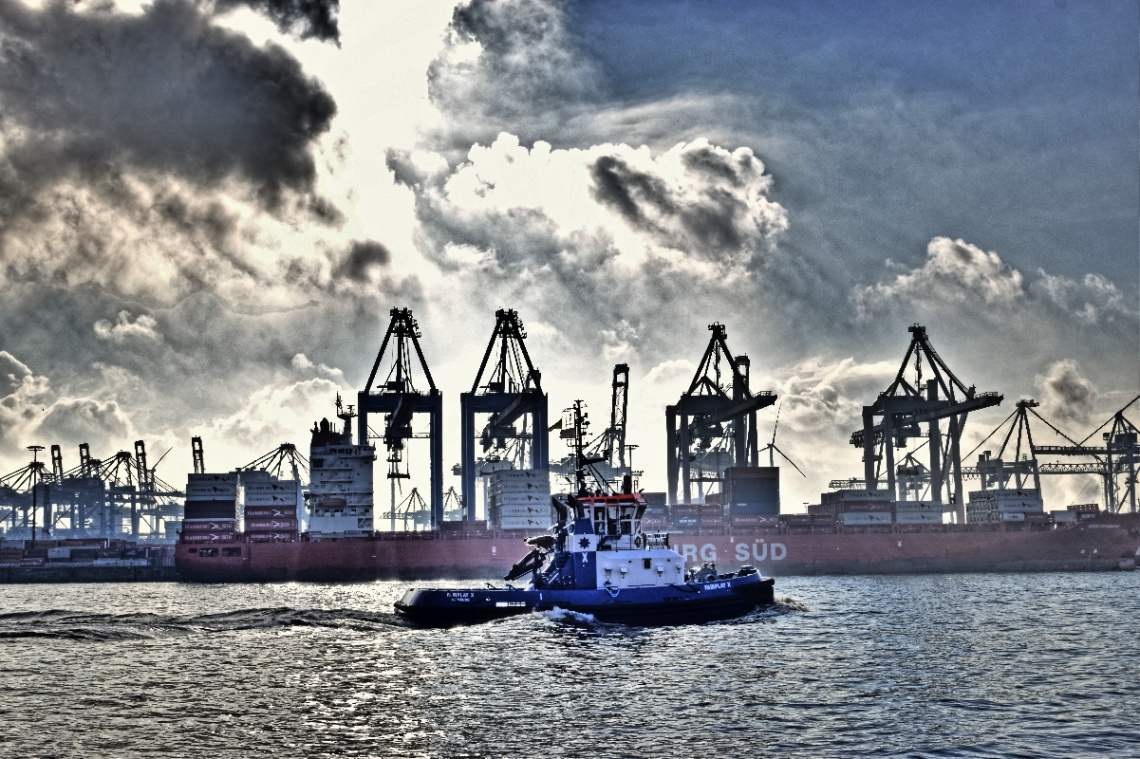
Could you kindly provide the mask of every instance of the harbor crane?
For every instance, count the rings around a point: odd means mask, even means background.
[[[973,386],[967,387],[954,374],[934,349],[923,326],[915,324],[910,327],[911,341],[895,379],[873,404],[862,407],[863,428],[853,433],[850,441],[853,446],[863,449],[864,481],[867,490],[878,490],[881,467],[885,469],[890,500],[900,500],[895,462],[895,449],[906,449],[908,439],[922,436],[920,425],[926,424],[929,441],[929,475],[933,501],[943,503],[943,488],[950,489],[950,501],[954,503],[958,523],[965,523],[965,500],[963,491],[960,440],[967,416],[970,412],[999,405],[1002,400],[1001,394],[989,392],[978,393]],[[924,356],[932,378],[924,383],[922,375]],[[914,378],[912,383],[906,377],[912,356],[914,360]],[[947,420],[948,429],[944,440],[940,420]]]
[[[548,399],[542,389],[540,372],[534,367],[525,345],[526,333],[515,310],[499,309],[496,313],[496,323],[470,392],[461,393],[461,492],[467,521],[474,521],[476,517],[475,480],[477,472],[475,447],[477,440],[485,453],[493,449],[506,449],[508,440],[518,441],[518,465],[523,468],[547,468],[549,459],[549,447],[547,435]],[[485,426],[478,432],[476,426],[476,414],[488,415]],[[495,360],[485,377],[492,356]],[[521,420],[521,429],[514,426]]]
[[[365,387],[358,395],[358,445],[368,445],[370,439],[382,438],[388,454],[388,478],[393,481],[393,499],[396,480],[409,477],[404,459],[405,441],[414,437],[411,423],[415,414],[427,414],[429,418],[430,478],[430,507],[433,527],[443,521],[442,395],[434,383],[419,343],[420,330],[409,308],[393,308],[390,312],[391,320]],[[428,386],[426,390],[417,390],[413,380],[413,350]],[[385,413],[384,434],[378,435],[368,427],[371,413]],[[376,382],[386,355],[391,359],[390,368],[382,381]]]
[[[756,412],[775,403],[778,397],[770,391],[752,392],[749,385],[750,361],[746,355],[735,356],[728,350],[725,325],[715,323],[708,326],[712,336],[690,386],[677,403],[666,407],[666,418],[669,437],[668,460],[668,493],[671,504],[678,504],[678,484],[682,488],[681,503],[690,503],[692,498],[692,464],[697,457],[694,447],[700,452],[707,452],[712,445],[712,438],[725,437],[730,441],[730,465],[758,467],[758,436],[756,422]],[[718,459],[717,480],[722,469]],[[701,481],[708,479],[701,473]]]
[[[583,444],[585,454],[593,460],[593,468],[595,475],[607,483],[608,487],[616,491],[620,489],[625,477],[633,478],[632,464],[627,462],[627,458],[637,446],[627,445],[627,428],[628,394],[630,385],[628,364],[621,363],[614,365],[611,389],[610,424],[605,430]],[[550,464],[551,471],[572,479],[577,467],[572,454]],[[565,420],[555,423],[554,429],[561,429],[560,436],[564,439],[570,440],[574,434],[571,410],[567,410]]]

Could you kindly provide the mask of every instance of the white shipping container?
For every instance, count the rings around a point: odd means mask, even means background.
[[[1025,514],[1018,512],[1002,512],[1002,521],[1009,522],[1025,522]]]
[[[281,481],[244,483],[244,489],[247,494],[252,493],[273,493],[277,494],[286,493],[295,493],[297,490],[297,482],[294,480],[279,480]]]
[[[491,493],[543,493],[549,495],[550,491],[549,483],[545,482],[530,481],[519,480],[493,483],[491,489]]]
[[[295,506],[297,502],[296,494],[284,494],[252,493],[246,492],[244,502],[247,506],[282,506],[291,505]]]
[[[942,513],[943,505],[939,502],[931,501],[898,501],[895,505],[895,511],[900,512]]]
[[[997,507],[999,511],[1006,512],[1028,512],[1043,513],[1043,503],[1039,500],[1003,499],[997,501]]]
[[[924,512],[900,512],[895,515],[897,524],[939,524],[943,523],[942,513],[940,511],[936,513]]]
[[[840,492],[839,501],[844,502],[873,501],[881,501],[885,502],[890,500],[889,492],[885,491],[851,490],[845,490]]]
[[[492,502],[501,505],[521,505],[542,506],[549,507],[551,503],[550,496],[518,494],[502,494],[504,495],[492,496]]]
[[[843,525],[874,525],[891,524],[893,515],[889,512],[845,512],[843,515]]]
[[[552,520],[552,509],[548,507],[525,506],[513,505],[501,505],[498,509],[499,515],[504,517],[513,516],[539,517],[545,519]]]
[[[552,520],[527,517],[501,517],[499,521],[499,525],[501,529],[527,529],[544,530],[548,529],[551,525]]]

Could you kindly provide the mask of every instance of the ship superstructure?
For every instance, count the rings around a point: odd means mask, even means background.
[[[343,430],[336,430],[326,418],[313,427],[310,451],[310,482],[307,496],[308,516],[308,537],[312,540],[372,536],[374,532],[373,505],[373,462],[377,459],[375,446],[354,444],[351,438],[351,428],[347,419]]]

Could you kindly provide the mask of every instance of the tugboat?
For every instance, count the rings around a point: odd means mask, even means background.
[[[526,539],[531,549],[506,575],[506,587],[410,589],[395,605],[396,611],[415,623],[435,627],[482,622],[523,613],[560,609],[592,616],[599,621],[639,625],[669,625],[707,622],[741,616],[761,606],[774,603],[774,582],[749,565],[729,574],[718,574],[714,564],[686,569],[682,556],[670,547],[668,533],[643,533],[641,522],[647,503],[626,478],[621,493],[605,494],[598,490],[591,494],[586,487],[585,472],[588,463],[578,434],[576,478],[579,495],[551,498],[558,520],[551,533]],[[514,587],[510,583],[530,575],[526,587]],[[575,405],[576,426],[581,417],[580,403]]]

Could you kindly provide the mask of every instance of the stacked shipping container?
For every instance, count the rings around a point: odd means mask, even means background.
[[[730,467],[725,470],[725,490],[723,502],[727,507],[727,516],[733,527],[755,527],[766,522],[764,518],[780,514],[779,467]]]
[[[256,542],[290,542],[297,539],[300,525],[299,493],[300,489],[298,480],[280,480],[265,472],[245,472],[241,476],[244,507],[244,530],[249,540]]]
[[[501,470],[491,474],[488,519],[492,528],[507,529],[547,530],[555,520],[551,503],[549,470]]]
[[[1043,502],[1039,491],[1035,489],[994,489],[970,492],[966,511],[967,523],[985,523],[1046,521],[1048,517],[1044,512]]]
[[[205,473],[190,473],[188,477],[186,492],[184,518],[180,535],[183,542],[198,543],[211,543],[232,542],[236,537],[238,514],[238,473],[217,474]]]

